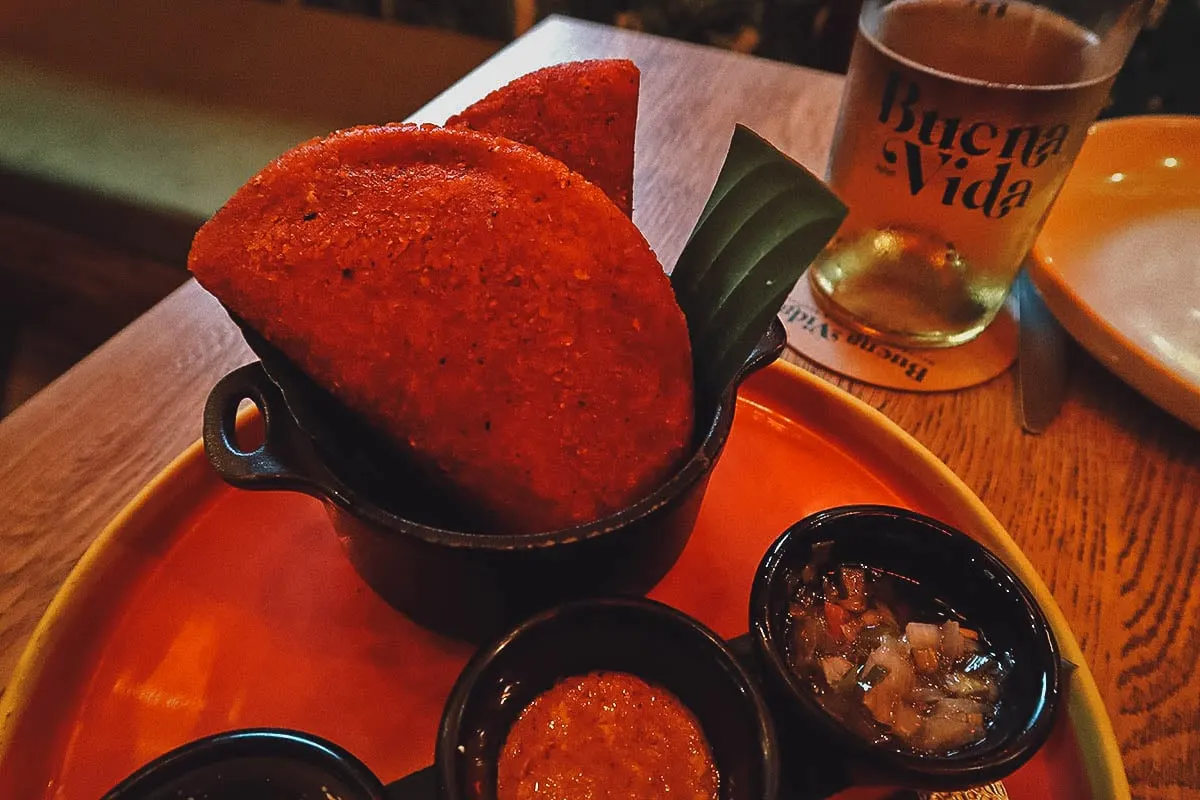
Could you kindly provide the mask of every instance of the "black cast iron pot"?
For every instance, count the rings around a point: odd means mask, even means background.
[[[504,535],[473,533],[460,508],[408,467],[382,438],[244,324],[243,334],[262,361],[235,370],[215,385],[205,406],[203,438],[207,457],[226,482],[243,489],[300,491],[323,500],[339,539],[356,570],[379,595],[419,624],[439,632],[477,642],[489,639],[531,614],[564,601],[609,593],[644,594],[673,566],[691,533],[707,483],[732,427],[738,387],[745,378],[778,358],[787,337],[777,318],[720,396],[697,397],[696,433],[691,456],[665,484],[643,500],[596,522],[545,533]],[[250,450],[237,445],[236,418],[239,404],[248,399],[261,410],[266,440]]]

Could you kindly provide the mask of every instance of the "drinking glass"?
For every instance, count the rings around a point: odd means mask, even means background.
[[[973,339],[994,319],[1115,78],[1151,6],[1149,0],[864,0],[843,96],[828,173],[829,184],[849,206],[849,214],[837,235],[808,272],[814,295],[826,313],[846,325],[895,344],[914,346],[953,346]]]

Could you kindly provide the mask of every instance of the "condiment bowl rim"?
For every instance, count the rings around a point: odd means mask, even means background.
[[[884,764],[886,769],[950,779],[975,773],[995,773],[1019,766],[1046,742],[1056,717],[1061,693],[1062,672],[1060,651],[1050,624],[1028,588],[999,557],[970,535],[940,520],[909,509],[881,504],[857,504],[828,508],[805,517],[785,530],[767,550],[755,573],[750,602],[750,631],[757,651],[776,681],[783,684],[805,719],[860,758]],[[845,518],[867,516],[891,519],[902,518],[925,528],[932,533],[947,536],[972,550],[1017,592],[1037,632],[1036,647],[1042,654],[1049,683],[1031,724],[1011,737],[1012,741],[998,749],[986,747],[987,737],[978,745],[947,755],[918,753],[869,741],[852,732],[847,725],[823,709],[789,667],[770,626],[769,593],[776,575],[785,574],[784,556],[796,540]]]
[[[316,764],[328,773],[353,784],[359,792],[348,800],[383,800],[385,793],[383,783],[362,761],[340,745],[308,732],[282,727],[250,727],[227,730],[192,740],[151,760],[125,778],[103,796],[103,800],[139,800],[158,790],[171,781],[192,771],[214,771],[231,762],[247,758],[265,756],[283,762]]]
[[[648,598],[619,596],[609,596],[570,601],[543,611],[525,620],[489,645],[478,650],[461,672],[447,700],[438,730],[435,758],[435,767],[446,797],[455,798],[463,796],[454,765],[467,703],[492,664],[505,650],[533,631],[560,621],[563,616],[608,609],[652,616],[670,625],[676,625],[705,640],[713,658],[718,660],[737,685],[742,701],[750,704],[758,729],[758,749],[761,754],[765,798],[776,798],[780,777],[779,756],[771,714],[758,686],[721,638],[704,624],[672,606]],[[719,773],[722,764],[716,763]]]

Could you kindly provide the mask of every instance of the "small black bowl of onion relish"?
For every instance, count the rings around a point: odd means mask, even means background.
[[[790,527],[768,550],[755,576],[750,602],[750,633],[765,670],[769,695],[782,742],[784,763],[820,765],[821,778],[796,780],[830,789],[839,784],[882,784],[929,790],[963,789],[1002,779],[1023,764],[1042,746],[1052,729],[1060,695],[1060,658],[1056,640],[1031,594],[999,558],[964,533],[934,519],[898,507],[844,506],[819,512]]]

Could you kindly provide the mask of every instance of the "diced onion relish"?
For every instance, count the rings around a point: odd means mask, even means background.
[[[821,574],[806,565],[801,586],[790,603],[792,668],[801,678],[810,682],[820,703],[830,713],[871,741],[896,743],[918,752],[947,754],[982,741],[1001,701],[1003,679],[1010,661],[1006,654],[992,653],[984,637],[934,598],[922,597],[917,585],[864,566],[845,565]]]

